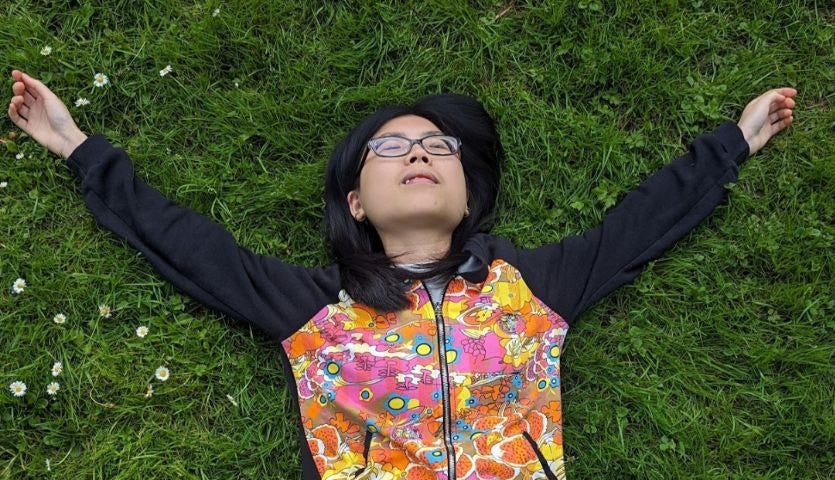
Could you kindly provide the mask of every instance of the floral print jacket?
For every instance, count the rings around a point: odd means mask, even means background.
[[[313,268],[288,264],[273,256],[257,254],[238,244],[229,232],[208,217],[174,203],[135,176],[129,156],[99,133],[91,136],[72,153],[66,163],[81,181],[83,198],[96,221],[138,249],[162,277],[199,302],[262,330],[281,346],[281,358],[298,414],[302,471],[305,479],[565,479],[559,364],[566,332],[579,315],[617,287],[633,280],[648,261],[658,257],[707,216],[727,195],[726,185],[737,180],[739,167],[749,154],[749,147],[736,123],[728,121],[694,139],[688,151],[653,174],[606,213],[600,225],[584,233],[535,248],[517,248],[509,240],[483,232],[472,237],[465,246],[470,258],[448,282],[442,301],[435,307],[422,280],[406,281],[411,307],[397,312],[380,312],[349,297],[341,286],[337,264]]]

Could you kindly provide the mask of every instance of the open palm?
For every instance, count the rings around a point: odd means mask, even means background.
[[[13,123],[50,151],[63,156],[68,156],[72,147],[76,146],[86,137],[76,125],[64,103],[47,87],[41,82],[18,70],[12,70],[12,76],[16,82],[12,85],[13,95],[9,105],[8,113]]]

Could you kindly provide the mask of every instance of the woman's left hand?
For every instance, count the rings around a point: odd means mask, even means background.
[[[750,102],[743,111],[740,119],[737,123],[749,145],[750,155],[752,155],[762,148],[774,135],[786,128],[793,122],[793,114],[792,109],[795,105],[795,101],[791,98],[797,94],[797,90],[788,86],[767,91]]]

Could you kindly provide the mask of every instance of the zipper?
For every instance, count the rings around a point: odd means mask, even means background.
[[[557,478],[551,470],[549,465],[547,461],[534,440],[527,431],[522,431],[523,436],[527,439],[538,458],[541,465],[548,480],[557,480]]]
[[[364,459],[364,466],[353,474],[353,478],[357,478],[367,469],[368,465],[368,458],[370,447],[371,441],[373,436],[373,432],[371,430],[367,430],[365,439],[364,444],[364,451],[363,455]]]
[[[448,461],[448,480],[455,480],[455,466],[454,449],[452,445],[452,428],[449,385],[449,377],[446,359],[445,338],[445,327],[441,310],[443,305],[448,287],[454,276],[448,280],[443,292],[442,300],[437,307],[433,306],[435,315],[438,338],[442,388],[442,399],[444,414],[443,420],[444,440]],[[423,280],[419,280],[426,291],[431,303],[433,303],[430,291],[426,286]]]

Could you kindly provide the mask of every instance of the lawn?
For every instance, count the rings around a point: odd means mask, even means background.
[[[725,203],[636,279],[588,310],[569,332],[561,360],[567,478],[826,479],[835,477],[835,226],[835,113],[835,11],[824,2],[592,1],[566,2],[429,2],[145,1],[58,2],[15,0],[0,4],[0,72],[7,106],[15,67],[40,79],[65,102],[82,131],[103,134],[130,153],[137,175],[175,201],[216,219],[249,249],[307,266],[329,264],[319,226],[323,211],[324,168],[333,145],[364,116],[383,104],[413,101],[424,94],[449,91],[474,95],[496,117],[506,152],[496,233],[531,248],[591,229],[622,196],[686,149],[694,137],[740,115],[746,103],[773,87],[797,88],[794,124],[744,163]],[[258,331],[208,309],[172,288],[129,244],[96,224],[84,205],[78,181],[62,160],[16,129],[3,109],[0,125],[0,469],[0,478],[191,479],[225,478],[292,479],[301,477],[297,423],[280,365],[279,346]],[[99,89],[92,83],[95,73],[107,74],[110,83]],[[29,390],[18,398],[8,386],[23,381]],[[164,382],[154,376],[161,365],[171,372]],[[18,277],[26,281],[24,292],[12,294]],[[56,395],[46,393],[50,381],[61,385]]]

